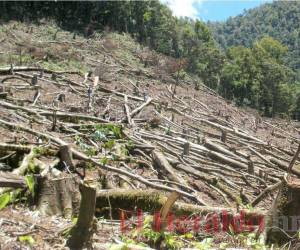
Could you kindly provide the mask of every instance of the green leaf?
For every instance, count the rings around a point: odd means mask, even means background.
[[[31,175],[29,175],[25,177],[26,184],[29,190],[33,197],[35,196],[35,184],[34,177]]]
[[[77,217],[73,217],[72,220],[72,224],[76,225],[75,224],[77,223],[78,219]]]
[[[144,219],[143,223],[143,227],[144,229],[147,228],[151,227],[153,220],[153,216],[149,215],[147,215]]]
[[[100,159],[100,163],[104,165],[106,165],[108,163],[108,159],[106,157],[102,157],[104,158]]]
[[[115,141],[114,140],[110,140],[106,142],[103,146],[105,149],[109,149],[110,150],[114,147],[115,143]]]
[[[195,236],[190,232],[187,233],[183,236],[187,239],[191,239]]]
[[[106,140],[106,136],[105,133],[101,132],[103,131],[97,130],[96,130],[93,135],[94,140],[98,141],[102,141]]]
[[[86,152],[87,156],[91,157],[97,155],[97,151],[96,148],[92,147],[88,147],[85,149],[85,154]]]
[[[35,243],[35,241],[32,236],[28,235],[24,236],[19,236],[18,239],[19,241],[27,244],[31,246],[33,246]]]
[[[1,195],[0,198],[0,210],[1,210],[7,206],[7,205],[10,201],[10,195],[9,193],[5,193]]]
[[[17,189],[10,193],[10,202],[13,203],[19,201],[21,197],[20,196],[20,195],[22,191],[22,189],[18,188],[20,189]]]
[[[96,131],[94,132],[93,136],[95,140],[99,140],[102,141],[107,140],[107,138],[108,136],[113,137],[116,139],[121,139],[122,137],[122,129],[120,126],[116,126],[111,124],[103,125],[102,125],[99,124],[95,126]]]

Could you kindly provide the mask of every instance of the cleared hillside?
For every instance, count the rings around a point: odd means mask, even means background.
[[[57,201],[55,210],[50,205],[45,188],[51,181],[72,179],[76,185],[85,184],[97,190],[96,209],[97,218],[94,223],[98,225],[92,243],[96,249],[108,249],[107,243],[120,236],[118,215],[120,211],[135,211],[138,207],[151,214],[163,205],[155,197],[166,196],[175,191],[181,196],[175,204],[183,204],[183,208],[178,205],[174,207],[174,212],[191,214],[190,206],[194,212],[206,214],[224,207],[233,214],[244,208],[254,207],[259,214],[269,210],[276,194],[269,194],[261,199],[257,199],[266,188],[281,181],[298,147],[298,124],[285,120],[261,118],[254,111],[238,108],[199,82],[196,77],[187,74],[177,85],[173,67],[174,59],[163,56],[141,46],[126,34],[106,33],[96,33],[89,40],[47,24],[36,26],[13,22],[0,27],[0,64],[0,166],[4,177],[13,174],[22,188],[21,196],[26,200],[10,200],[0,212],[0,216],[3,221],[0,231],[1,250],[28,244],[29,239],[21,241],[20,236],[29,235],[34,239],[33,247],[37,249],[62,249],[69,234],[65,232],[72,227],[69,210],[77,216],[78,207]],[[218,246],[223,240],[237,248],[244,243],[226,234],[215,238],[214,246]],[[24,185],[23,175],[42,178],[43,182],[35,182],[36,192],[33,199],[32,190]],[[202,232],[187,240],[182,240],[182,246],[189,247],[212,235]],[[66,161],[61,151],[68,144],[73,159]],[[300,177],[299,157],[291,173],[293,178]],[[73,203],[74,199],[62,191],[69,186],[64,186],[60,190],[66,201]]]

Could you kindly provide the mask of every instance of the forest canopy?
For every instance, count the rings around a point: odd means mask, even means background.
[[[272,3],[268,3],[256,8],[245,11],[244,13],[238,16],[229,18],[226,22],[210,22],[208,24],[213,33],[214,37],[220,46],[224,49],[234,46],[242,45],[250,48],[255,41],[265,36],[269,36],[279,41],[288,47],[288,51],[284,59],[287,64],[298,72],[298,80],[300,76],[299,72],[300,68],[300,1],[275,1]]]

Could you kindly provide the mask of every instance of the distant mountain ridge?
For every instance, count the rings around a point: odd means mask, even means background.
[[[257,40],[265,36],[269,36],[280,41],[290,49],[285,59],[286,63],[292,68],[297,71],[300,79],[300,1],[276,1],[272,3],[267,3],[253,9],[247,10],[242,14],[235,17],[230,17],[226,22],[209,22],[208,25],[212,32],[217,43],[223,48],[228,48],[232,46],[242,45],[248,47],[249,47]]]

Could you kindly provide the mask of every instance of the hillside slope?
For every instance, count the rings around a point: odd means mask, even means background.
[[[180,194],[179,201],[189,207],[193,205],[203,213],[224,207],[234,213],[237,207],[245,207],[250,202],[260,212],[270,208],[274,195],[270,195],[256,204],[258,195],[268,186],[278,182],[286,172],[299,142],[297,124],[286,120],[261,118],[252,110],[244,110],[223,99],[212,90],[198,82],[197,78],[187,74],[177,85],[169,65],[174,64],[174,59],[160,55],[138,44],[126,34],[106,33],[95,33],[89,40],[47,24],[38,26],[12,22],[1,27],[0,64],[0,166],[3,174],[11,172],[20,178],[24,175],[45,176],[50,182],[59,179],[70,179],[93,186],[97,189],[97,228],[92,243],[96,249],[109,249],[104,244],[121,235],[118,229],[105,226],[119,225],[120,221],[113,217],[121,211],[135,211],[138,207],[151,214],[162,204],[149,205],[150,200],[147,196],[159,191],[162,196],[174,191]],[[66,230],[72,226],[71,220],[62,218],[59,214],[65,214],[63,201],[61,210],[56,213],[44,214],[50,208],[39,205],[43,199],[43,183],[36,183],[36,203],[14,201],[0,212],[0,217],[5,218],[0,230],[1,249],[10,249],[29,242],[20,240],[20,235],[32,235],[36,249],[62,249],[65,243]],[[58,152],[66,143],[70,146],[73,157],[72,166],[60,165],[66,162]],[[115,200],[119,189],[126,193],[119,202]],[[300,177],[300,169],[297,165],[293,169],[293,177]],[[194,243],[209,235],[201,234],[192,237]],[[193,246],[192,241],[182,240],[182,246]],[[136,199],[126,194],[144,192]],[[239,243],[226,236],[227,241],[237,247]],[[216,246],[222,241],[222,237],[216,237]]]
[[[209,26],[213,32],[215,38],[222,48],[226,48],[233,46],[241,45],[249,47],[257,40],[265,36],[270,36],[280,41],[289,47],[289,52],[286,58],[288,65],[299,72],[300,68],[300,1],[275,1],[272,3],[268,3],[256,8],[245,11],[243,14],[229,19],[223,23],[209,23]]]

